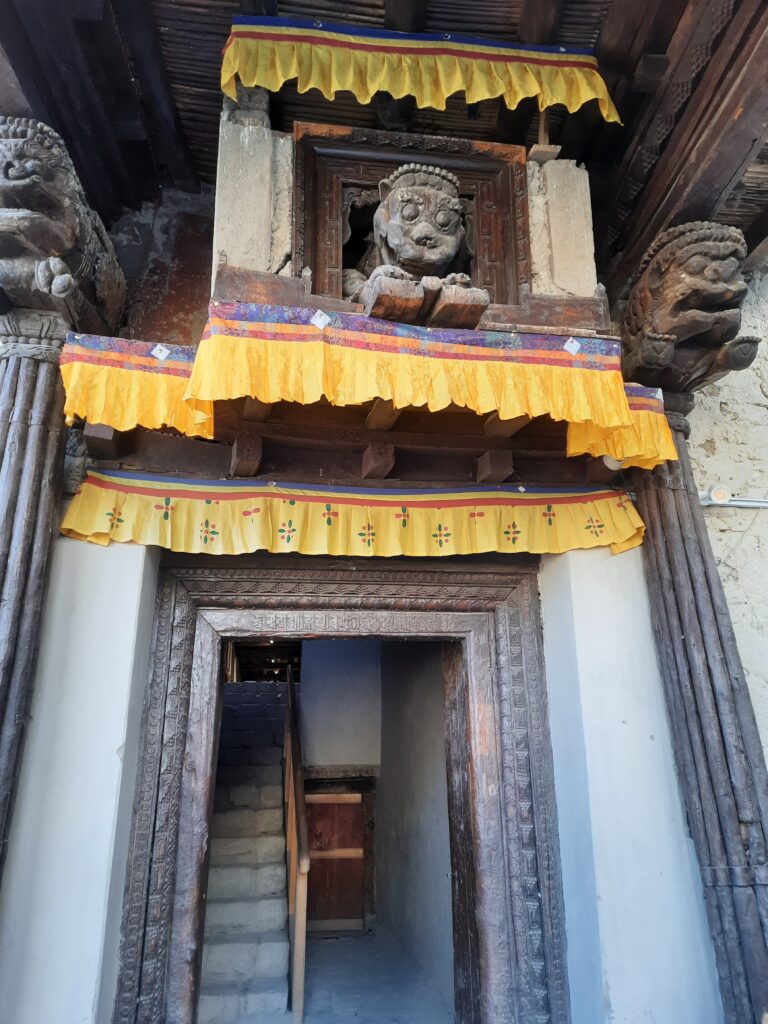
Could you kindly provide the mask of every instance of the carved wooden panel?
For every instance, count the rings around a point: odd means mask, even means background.
[[[275,556],[211,560],[170,558],[162,571],[156,607],[152,661],[145,701],[130,856],[126,879],[119,983],[114,1024],[191,1024],[194,1015],[195,975],[200,942],[199,893],[203,884],[207,824],[189,811],[207,800],[194,745],[202,732],[209,736],[216,714],[206,687],[216,686],[214,657],[220,638],[271,634],[280,637],[376,635],[460,641],[467,669],[472,802],[475,823],[481,1020],[486,1024],[541,1024],[569,1021],[563,912],[551,753],[549,742],[534,559],[450,558],[438,565],[432,560],[391,560],[385,566],[364,561]]]
[[[400,164],[411,161],[438,164],[459,176],[462,197],[470,203],[474,253],[471,269],[473,284],[489,290],[492,303],[517,304],[522,288],[529,283],[529,252],[525,158],[525,148],[459,139],[317,125],[296,124],[295,129],[294,231],[293,264],[295,275],[307,266],[311,269],[314,293],[341,298],[343,191],[348,187],[374,188]]]

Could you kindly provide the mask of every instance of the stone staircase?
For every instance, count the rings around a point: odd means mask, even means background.
[[[270,745],[248,751],[250,764],[219,765],[213,819],[198,1024],[270,1024],[274,1021],[287,1021],[289,955],[282,783],[279,748]]]

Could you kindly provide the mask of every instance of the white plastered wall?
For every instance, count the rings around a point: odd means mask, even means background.
[[[689,418],[691,425],[690,449],[696,481],[703,492],[718,483],[727,486],[735,497],[768,499],[768,340],[768,273],[753,279],[743,306],[741,334],[763,337],[755,363],[745,371],[733,373],[697,394],[695,407]],[[768,510],[727,507],[706,507],[704,513],[725,591],[764,747],[768,759]]]
[[[136,771],[141,705],[146,682],[158,561],[155,549],[117,544],[104,548],[60,537],[55,544],[42,628],[42,640],[31,713],[0,899],[0,1019],[11,1024],[110,1024],[115,991],[122,901]]]
[[[713,952],[704,906],[699,872],[680,797],[661,681],[656,660],[641,550],[614,556],[605,548],[544,557],[540,580],[547,679],[565,903],[572,1024],[721,1024],[723,1019]]]

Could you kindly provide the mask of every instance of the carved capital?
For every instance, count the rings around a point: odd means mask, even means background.
[[[59,361],[60,351],[70,327],[69,321],[56,313],[49,313],[31,309],[14,309],[0,315],[0,360],[16,356],[54,363]]]
[[[737,228],[709,222],[694,222],[675,227],[660,234],[649,248],[634,279],[620,327],[623,348],[622,368],[625,379],[670,392],[693,392],[723,377],[729,372],[746,368],[755,359],[759,338],[738,336],[741,320],[741,304],[748,289],[741,271],[748,250],[743,235]]]
[[[687,439],[690,435],[690,426],[687,417],[694,407],[695,401],[694,395],[689,392],[664,392],[663,397],[665,414],[670,426],[673,431],[680,432]]]

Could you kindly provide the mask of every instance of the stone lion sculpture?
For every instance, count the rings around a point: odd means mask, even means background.
[[[12,306],[58,311],[69,319],[76,329],[93,333],[113,333],[120,322],[125,300],[125,280],[103,223],[89,205],[62,138],[47,125],[31,119],[0,116],[0,292]]]
[[[444,285],[454,285],[473,290],[469,276],[455,269],[467,251],[465,210],[459,195],[459,181],[455,175],[440,167],[410,163],[401,166],[379,184],[380,203],[374,215],[372,241],[357,268],[345,270],[343,274],[343,296],[353,301],[365,301],[365,294],[379,278],[417,282],[425,278],[437,279]]]
[[[733,370],[745,369],[755,359],[759,338],[737,337],[741,322],[741,304],[748,288],[740,271],[748,250],[743,235],[737,228],[710,222],[693,222],[675,227],[660,234],[649,248],[634,279],[621,324],[622,348],[622,369],[625,379],[675,392],[698,390]]]

